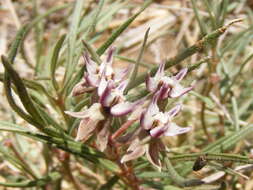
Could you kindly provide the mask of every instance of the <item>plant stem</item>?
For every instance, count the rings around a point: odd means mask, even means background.
[[[114,140],[126,131],[137,119],[133,120],[129,120],[122,125],[111,137],[111,140]]]
[[[204,182],[200,180],[196,179],[193,179],[187,180],[178,174],[178,173],[174,168],[171,163],[168,157],[165,157],[165,162],[167,170],[167,171],[175,183],[180,186],[183,187],[197,186],[203,184]]]

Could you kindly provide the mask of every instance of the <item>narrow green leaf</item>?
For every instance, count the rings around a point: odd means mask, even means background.
[[[51,79],[53,85],[55,90],[57,91],[59,88],[59,87],[56,80],[55,75],[55,73],[57,66],[59,54],[61,48],[65,39],[66,35],[63,35],[59,40],[56,45],[53,51],[53,55],[51,61],[50,67]]]
[[[210,60],[210,57],[206,57],[196,63],[188,67],[188,72],[190,72],[199,68],[202,64],[208,62],[206,61]]]
[[[87,42],[83,40],[82,42],[86,50],[86,52],[87,50],[96,63],[101,64],[102,62],[99,55],[98,55],[93,47]]]
[[[215,29],[217,28],[217,21],[215,17],[214,12],[212,8],[214,6],[211,6],[208,0],[204,0],[204,3],[207,9],[209,15],[210,21],[211,19],[212,28]]]
[[[147,40],[148,38],[148,36],[150,29],[149,27],[145,33],[143,43],[138,56],[137,61],[137,65],[136,63],[133,71],[131,75],[129,83],[125,91],[125,93],[127,93],[129,89],[129,87],[131,84],[132,83],[133,83],[137,76],[140,63],[145,49]]]
[[[19,46],[20,48],[20,44],[21,44],[28,29],[28,25],[29,27],[28,23],[27,25],[25,25],[18,31],[14,40],[11,45],[10,50],[8,54],[8,59],[11,61],[9,62],[13,62],[17,54],[18,50]]]
[[[196,97],[202,101],[202,102],[207,103],[205,104],[209,107],[207,108],[213,109],[215,106],[215,104],[210,98],[203,96],[200,94],[194,91],[192,91],[188,93]]]
[[[145,171],[143,172],[142,172],[136,175],[140,178],[168,178],[171,176],[166,172],[155,172]]]
[[[131,59],[127,57],[118,55],[113,56],[123,61],[126,61],[130,63],[137,64],[137,61],[133,59]],[[139,65],[148,69],[150,69],[154,67],[154,66],[141,62],[138,64],[141,64]]]
[[[5,93],[9,104],[13,110],[14,111],[22,118],[29,123],[36,127],[40,129],[41,128],[42,128],[41,124],[36,121],[29,115],[18,106],[15,101],[12,95],[11,85],[10,80],[7,74],[5,77],[4,83]]]
[[[238,105],[236,100],[234,96],[231,98],[233,111],[234,118],[233,116],[234,119],[235,131],[238,131],[240,126],[239,125],[239,120],[240,120],[238,112]]]
[[[199,12],[197,7],[196,2],[195,0],[191,0],[191,1],[193,8],[194,13],[200,28],[202,36],[205,36],[207,33],[207,29],[205,25],[205,21],[204,23],[203,19],[200,18]]]
[[[6,71],[16,87],[19,97],[27,111],[31,114],[33,118],[43,126],[43,122],[44,122],[32,101],[30,97],[22,80],[17,73],[12,67],[10,63],[6,57],[5,56],[1,56],[3,65],[6,70]]]
[[[253,159],[250,159],[250,158],[246,156],[242,156],[234,154],[222,153],[193,153],[191,154],[183,154],[172,156],[170,156],[170,160],[181,161],[194,161],[200,156],[204,156],[207,161],[213,161],[224,162],[229,161],[241,163],[251,164],[253,163]]]
[[[99,49],[97,51],[98,55],[102,55],[113,42],[119,37],[121,33],[127,29],[127,28],[136,18],[138,16],[154,1],[152,0],[148,0],[146,1],[145,1],[143,6],[136,14],[131,17],[126,21],[115,31],[114,31],[107,41],[103,43]]]
[[[239,131],[234,132],[231,134],[226,136],[219,139],[213,143],[212,143],[205,148],[204,147],[203,152],[219,152],[222,150],[226,150],[230,148],[235,145],[238,141],[242,140],[247,136],[253,132],[253,125],[249,125],[249,126],[242,127]]]
[[[117,165],[113,162],[109,160],[104,159],[100,159],[99,162],[102,166],[103,164],[103,167],[109,170],[110,171],[111,171],[115,173],[119,173],[121,171],[119,167],[117,166],[119,165]]]
[[[75,6],[73,10],[73,13],[71,21],[70,30],[69,35],[67,40],[68,44],[68,52],[66,66],[66,70],[64,78],[64,85],[69,80],[73,73],[76,65],[78,64],[74,62],[76,42],[77,40],[78,29],[80,22],[81,18],[81,14],[83,10],[84,1],[82,0],[76,0],[75,2]]]
[[[105,0],[100,0],[96,11],[95,10],[95,14],[93,18],[90,26],[88,30],[88,35],[91,35],[95,31],[98,18],[98,17],[102,10],[104,3]]]
[[[12,182],[2,183],[0,181],[0,186],[9,187],[19,187],[23,188],[30,187],[38,187],[46,185],[53,181],[57,180],[62,176],[57,172],[51,172],[53,173],[49,173],[49,175],[45,177],[35,180],[31,181],[16,182]]]

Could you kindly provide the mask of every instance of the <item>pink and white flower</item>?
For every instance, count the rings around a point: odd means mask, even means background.
[[[129,68],[123,69],[124,70],[119,70],[113,69],[112,65],[113,59],[113,54],[115,50],[114,48],[110,48],[108,52],[108,54],[105,60],[99,65],[91,59],[87,53],[86,52],[83,56],[87,72],[84,73],[84,76],[80,82],[73,88],[73,93],[72,91],[73,96],[79,95],[84,93],[87,92],[93,91],[95,89],[99,87],[103,74],[104,76],[106,81],[112,80],[114,83],[118,83],[122,81],[125,78],[129,71]]]
[[[175,136],[187,132],[192,128],[188,127],[182,128],[171,120],[178,114],[181,109],[181,105],[177,105],[169,111],[165,112],[161,112],[158,107],[157,102],[160,96],[163,91],[164,86],[162,86],[160,90],[154,95],[152,101],[149,105],[146,111],[143,112],[140,119],[140,124],[142,128],[135,131],[138,131],[138,135],[135,134],[131,135],[136,137],[131,143],[128,149],[126,154],[122,157],[121,162],[125,162],[136,159],[145,154],[148,160],[155,166],[161,169],[161,163],[159,159],[159,152],[166,150],[164,145],[159,137],[166,136]],[[146,141],[148,138],[148,144]]]
[[[161,136],[175,136],[184,133],[188,132],[191,128],[189,127],[183,128],[178,126],[176,123],[172,122],[172,120],[178,113],[181,109],[181,105],[177,105],[173,108],[170,110],[166,112],[160,112],[160,111],[157,105],[158,98],[160,97],[160,93],[164,90],[162,89],[156,93],[153,98],[152,101],[146,111],[142,113],[140,121],[141,126],[144,130],[148,130],[151,136],[155,138],[157,138]]]
[[[124,91],[126,88],[128,83],[128,79],[122,82],[117,86],[115,84],[113,80],[106,81],[104,77],[102,77],[102,79],[98,88],[99,101],[103,107],[108,108],[110,108],[110,114],[114,116],[122,116],[127,114],[131,112],[135,109],[137,105],[141,104],[143,101],[143,99],[139,100],[135,102],[130,102],[126,101],[126,99],[124,95]]]
[[[164,86],[163,90],[160,95],[159,99],[165,99],[169,97],[172,98],[180,97],[181,96],[193,89],[193,86],[187,87],[186,88],[181,85],[180,82],[183,79],[187,73],[188,69],[186,68],[180,70],[178,74],[174,76],[170,77],[166,76],[165,75],[164,71],[165,63],[161,63],[154,77],[152,77],[149,75],[146,80],[146,84],[148,91],[155,93],[156,92],[163,86]]]

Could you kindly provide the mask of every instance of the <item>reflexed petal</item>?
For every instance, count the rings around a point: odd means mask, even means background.
[[[159,99],[164,99],[168,98],[168,93],[170,92],[171,88],[168,84],[164,83],[160,89],[159,91],[160,91],[159,95]]]
[[[122,157],[121,162],[122,163],[132,160],[136,159],[142,156],[145,152],[145,146],[141,147],[137,147],[135,150],[128,153]]]
[[[106,62],[104,61],[100,64],[99,69],[99,73],[102,77],[103,73],[105,76],[106,70]]]
[[[108,53],[106,60],[107,64],[110,66],[112,66],[112,62],[113,60],[112,59],[114,51],[115,53],[115,48],[114,47],[110,47]]]
[[[143,155],[145,153],[145,149],[146,145],[140,145],[138,140],[136,139],[130,146],[127,151],[128,151],[127,154],[122,157],[121,162],[122,163],[132,160],[136,159]]]
[[[98,89],[98,95],[99,97],[102,96],[102,95],[104,92],[108,84],[108,83],[105,79],[103,76],[99,84]]]
[[[148,112],[144,112],[144,114],[143,112],[140,118],[140,124],[142,128],[143,126],[143,129],[148,130],[151,128],[154,120],[155,119],[151,116],[153,115],[148,114]]]
[[[86,52],[83,56],[86,64],[86,68],[88,73],[91,74],[96,74],[97,68],[98,70],[98,65],[93,61],[92,61],[87,53]]]
[[[100,98],[100,103],[105,107],[110,107],[110,105],[112,102],[114,98],[114,96],[112,96],[112,92],[113,84],[109,81],[108,80],[107,85],[105,89],[101,95]]]
[[[93,87],[98,87],[100,80],[100,79],[98,75],[86,73],[84,76],[84,77],[87,82],[87,84]]]
[[[88,118],[84,119],[80,122],[78,129],[77,134],[77,135],[75,140],[78,141],[84,141],[88,140],[88,139],[93,133],[96,128],[99,121],[97,120],[95,121]]]
[[[130,80],[125,80],[119,84],[116,88],[116,90],[118,90],[122,95],[124,92],[124,91],[126,88],[129,81]]]
[[[112,115],[117,116],[122,116],[127,114],[133,111],[138,104],[129,102],[123,102],[118,104],[117,104],[111,107],[110,111]]]
[[[171,88],[173,89],[169,92],[169,96],[172,98],[180,97],[181,96],[193,89],[193,87],[189,87],[185,88],[183,87],[179,84],[177,84],[177,86],[176,84],[174,88]]]
[[[155,75],[155,78],[160,79],[163,75],[164,77],[164,72],[165,62],[164,62],[160,64],[158,69]]]
[[[78,118],[84,118],[89,117],[89,111],[87,108],[87,110],[80,112],[65,111],[65,113],[73,117]]]
[[[180,110],[181,110],[182,106],[183,105],[179,104],[177,105],[167,112],[166,114],[168,114],[171,118],[177,115]]]
[[[153,116],[158,113],[159,113],[159,109],[157,105],[157,101],[160,93],[159,92],[157,93],[153,96],[152,102],[149,105],[146,112],[142,113],[140,120],[140,123],[142,127],[146,130],[149,130],[152,126],[154,120]]]
[[[159,109],[157,105],[157,102],[160,95],[160,91],[158,92],[153,96],[152,101],[149,106],[147,111],[152,115],[157,114],[159,111]]]
[[[179,81],[180,81],[184,78],[188,71],[187,67],[186,69],[185,67],[184,69],[182,69],[178,72],[176,76],[172,77],[175,79]]]
[[[150,135],[155,138],[157,138],[163,135],[165,135],[163,134],[167,131],[168,127],[166,126],[160,126],[156,127],[150,130]]]
[[[157,89],[158,84],[155,79],[150,76],[150,75],[149,73],[146,79],[146,86],[148,90],[148,91],[153,92]]]
[[[191,129],[190,127],[186,127],[184,128],[180,127],[174,123],[170,123],[169,125],[168,123],[168,128],[166,132],[165,131],[165,136],[174,136],[185,133],[190,131]]]
[[[106,148],[107,146],[110,133],[109,126],[111,123],[111,119],[109,119],[103,124],[105,125],[101,127],[103,128],[98,132],[97,137],[97,141],[98,149],[103,152]]]
[[[129,67],[125,69],[117,70],[115,68],[115,80],[114,78],[115,82],[117,82],[122,81],[127,75],[132,68],[130,65]]]
[[[161,150],[160,143],[162,143],[158,140],[154,140],[150,142],[149,146],[147,146],[146,154],[147,158],[151,164],[157,167],[158,167],[159,170],[161,170],[161,162],[159,158],[159,153]]]
[[[137,148],[138,148],[139,145],[140,147],[140,141],[137,137],[136,139],[134,139],[130,145],[127,150],[127,152],[132,151],[133,151]]]

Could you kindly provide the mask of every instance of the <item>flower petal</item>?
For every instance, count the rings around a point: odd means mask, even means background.
[[[152,102],[149,105],[146,111],[147,112],[143,112],[140,119],[140,123],[142,127],[146,130],[149,130],[152,126],[154,119],[155,118],[153,118],[155,114],[159,113],[159,109],[157,105],[157,101],[159,96],[159,92],[157,93],[153,96]]]
[[[177,104],[177,105],[167,112],[166,115],[168,114],[170,117],[171,118],[176,116],[180,110],[181,110],[182,106],[181,104]]]
[[[174,98],[179,97],[185,94],[193,89],[192,85],[191,87],[189,87],[185,88],[180,85],[181,84],[176,84],[174,88],[172,88],[172,89],[169,93],[169,97]]]
[[[110,133],[109,126],[111,123],[111,119],[108,119],[104,124],[102,127],[102,129],[98,132],[97,137],[97,141],[98,149],[102,152],[106,149],[108,142]]]
[[[86,64],[86,68],[88,73],[91,74],[96,74],[98,67],[98,66],[95,62],[91,60],[88,54],[89,53],[85,53],[83,56],[84,60]]]
[[[101,97],[105,90],[108,84],[108,80],[107,82],[103,76],[102,79],[100,81],[98,88],[98,96]]]
[[[159,79],[164,76],[164,72],[165,62],[162,62],[159,66],[159,67],[155,75],[155,78]]]
[[[186,68],[184,68],[180,70],[176,75],[177,76],[172,77],[175,79],[179,81],[180,81],[184,78],[188,71],[188,69]]]
[[[190,127],[186,127],[184,128],[180,127],[174,123],[170,123],[169,125],[168,123],[168,128],[166,132],[165,131],[165,136],[174,136],[185,133],[190,131],[191,129]]]
[[[86,118],[82,120],[81,121],[78,128],[77,135],[75,140],[78,141],[83,141],[85,142],[93,133],[96,128],[99,121],[100,120],[95,120],[95,121],[88,118]]]
[[[113,85],[112,81],[107,81],[106,84],[107,84],[106,87],[100,97],[100,100],[99,100],[101,104],[105,107],[110,107],[112,102],[114,98],[113,94],[112,96]]]
[[[148,113],[149,111],[151,115],[157,114],[159,111],[159,109],[157,105],[157,102],[160,95],[160,91],[159,91],[153,96],[152,101],[149,106],[148,109]]]
[[[113,58],[112,60],[113,56],[114,51],[115,53],[115,48],[114,47],[110,47],[108,52],[106,60],[107,64],[107,65],[112,66],[112,64]]]
[[[110,111],[112,115],[117,116],[122,116],[127,114],[133,111],[138,104],[129,102],[123,102],[118,104],[117,104],[111,107]]]
[[[118,70],[115,69],[115,77],[114,78],[115,82],[119,82],[123,80],[125,78],[132,68],[131,66],[128,67],[124,69]]]
[[[141,114],[140,120],[140,124],[143,129],[148,130],[151,128],[154,120],[151,115],[148,115],[147,112],[145,112]]]
[[[161,169],[161,162],[159,158],[159,152],[162,151],[161,148],[161,140],[160,142],[157,138],[156,140],[151,141],[149,145],[150,146],[147,146],[146,154],[147,158],[151,164],[158,168],[160,171]]]
[[[163,136],[168,129],[168,127],[166,126],[159,126],[157,127],[156,127],[150,130],[150,135],[155,138],[159,138],[159,137]]]
[[[133,142],[128,149],[128,150],[127,154],[122,157],[121,162],[122,163],[132,160],[136,159],[143,155],[145,153],[145,149],[146,145],[140,145],[138,140],[137,139],[133,141]]]
[[[124,91],[126,88],[129,81],[130,80],[125,80],[119,84],[116,88],[116,89],[119,93],[123,95]]]
[[[150,75],[150,73],[149,73],[146,79],[146,86],[149,92],[155,92],[155,91],[157,88],[158,84],[156,80],[152,77]]]
[[[98,75],[94,74],[85,73],[84,77],[87,82],[88,85],[94,87],[98,87],[99,85],[100,79]]]
[[[166,83],[164,83],[160,89],[159,92],[160,92],[159,95],[159,99],[163,99],[161,100],[168,98],[168,95],[171,89],[170,85]]]
[[[88,108],[87,110],[80,112],[65,111],[65,113],[73,117],[78,118],[85,118],[90,116],[89,113],[90,115]]]

